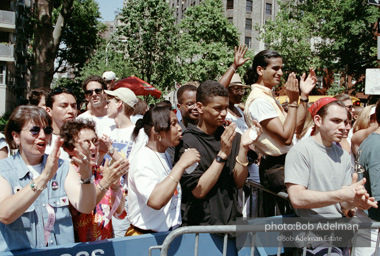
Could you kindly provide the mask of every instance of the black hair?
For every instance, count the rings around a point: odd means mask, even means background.
[[[79,120],[71,120],[64,123],[60,130],[60,136],[64,141],[62,147],[66,150],[70,150],[71,152],[74,148],[74,145],[76,141],[81,130],[85,129],[89,129],[94,131],[95,135],[96,133],[95,126],[95,122],[91,120],[85,119],[81,119]]]
[[[135,140],[138,135],[141,128],[144,128],[145,133],[150,137],[151,135],[151,128],[154,127],[154,131],[158,133],[161,131],[166,131],[170,130],[170,118],[171,106],[168,106],[168,104],[164,102],[162,102],[151,108],[145,113],[143,118],[138,120],[135,125],[135,127],[132,136],[132,140]]]
[[[100,83],[102,85],[102,89],[105,90],[107,87],[107,85],[105,81],[102,77],[98,76],[89,76],[82,84],[82,88],[84,92],[86,92],[88,83],[93,82],[93,81],[96,82]]]
[[[52,108],[55,98],[55,96],[64,93],[69,94],[73,96],[76,101],[76,97],[73,91],[70,89],[63,87],[59,87],[52,89],[48,94],[48,95],[46,99],[46,107]]]
[[[196,99],[197,102],[201,102],[203,105],[207,105],[210,101],[210,99],[217,96],[228,97],[228,90],[222,85],[219,82],[211,80],[207,80],[200,85],[197,90]]]
[[[44,97],[45,95],[45,102],[49,92],[49,90],[45,88],[41,87],[42,88],[38,88],[31,90],[29,94],[28,95],[28,103],[29,105],[33,105],[38,106],[43,95]]]
[[[182,98],[182,94],[183,96],[184,92],[189,91],[197,91],[197,87],[193,85],[189,84],[187,84],[182,86],[178,89],[177,93],[177,97],[178,103],[180,103],[181,104],[183,99]]]
[[[252,65],[252,69],[249,69],[249,73],[246,74],[250,76],[250,77],[246,79],[245,80],[247,84],[249,84],[256,83],[259,77],[259,76],[257,72],[257,67],[260,66],[265,69],[269,64],[269,59],[274,58],[281,58],[281,56],[277,51],[269,49],[260,52],[254,57]],[[251,83],[247,83],[247,79],[249,82]]]
[[[17,147],[13,139],[12,132],[20,133],[22,129],[29,121],[34,123],[34,124],[43,126],[43,125],[47,126],[51,126],[52,122],[51,118],[48,114],[44,109],[37,106],[31,105],[23,105],[17,107],[12,113],[5,128],[5,138],[7,142],[11,149],[16,149]]]

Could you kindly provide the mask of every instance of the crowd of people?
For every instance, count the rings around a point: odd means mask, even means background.
[[[38,89],[29,93],[29,105],[18,106],[10,116],[4,135],[0,134],[0,184],[0,251],[8,251],[90,241],[168,231],[181,226],[234,224],[239,217],[257,216],[257,190],[243,197],[243,188],[248,178],[275,192],[285,191],[289,194],[290,204],[268,193],[263,193],[263,216],[273,216],[277,206],[282,214],[293,213],[301,217],[319,217],[332,218],[357,215],[370,220],[380,221],[377,203],[380,194],[377,184],[380,161],[376,154],[380,117],[380,104],[367,106],[359,113],[355,113],[350,96],[344,94],[320,99],[313,104],[309,103],[309,95],[317,82],[315,71],[311,68],[299,77],[294,73],[290,73],[285,84],[288,101],[285,110],[276,99],[272,90],[284,79],[282,55],[273,50],[260,51],[254,58],[245,78],[247,85],[242,82],[238,69],[250,59],[244,57],[248,47],[239,45],[235,50],[233,63],[219,81],[190,82],[178,88],[176,112],[170,102],[162,101],[151,107],[127,88],[113,89],[116,78],[115,72],[107,71],[101,76],[90,76],[82,84],[86,102],[86,111],[79,114],[76,96],[70,89],[56,88],[49,91]],[[310,245],[307,250],[309,255],[322,254],[325,247]],[[375,251],[373,242],[370,247],[355,251],[360,255],[369,255]],[[348,255],[350,248],[334,248],[339,255]],[[243,103],[244,94],[250,88],[250,93]],[[373,233],[372,241],[376,241],[377,233]]]

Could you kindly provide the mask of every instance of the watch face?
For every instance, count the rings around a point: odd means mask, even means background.
[[[228,159],[223,159],[219,156],[216,156],[215,160],[220,163],[226,162],[227,160]]]

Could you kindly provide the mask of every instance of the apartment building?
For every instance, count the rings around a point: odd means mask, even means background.
[[[27,43],[23,37],[24,31],[24,23],[25,7],[30,6],[31,2],[30,0],[1,0],[0,3],[0,116],[7,112],[8,114],[20,103],[25,100],[25,94],[27,86],[26,78],[27,78],[26,60],[27,50]]]
[[[274,20],[275,16],[279,10],[279,6],[276,0],[222,0],[225,11],[226,18],[239,30],[240,43],[248,45],[248,47],[256,52],[258,52],[265,49],[266,47],[263,41],[258,41],[258,31],[253,28],[257,25],[261,28],[269,20]],[[192,6],[198,5],[203,0],[169,0],[169,4],[173,11],[176,18],[176,22],[179,23],[184,16],[186,9]]]

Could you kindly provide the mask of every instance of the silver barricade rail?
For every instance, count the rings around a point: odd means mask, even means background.
[[[174,240],[176,238],[185,234],[195,234],[194,256],[198,256],[199,240],[199,233],[215,233],[224,234],[223,251],[223,256],[227,256],[227,250],[228,234],[231,233],[242,232],[252,233],[252,236],[250,250],[250,255],[253,256],[255,251],[255,232],[265,232],[265,225],[219,225],[217,226],[195,226],[181,227],[171,232],[165,239],[161,246],[153,246],[149,248],[149,256],[153,255],[152,254],[152,250],[157,249],[161,249],[161,256],[167,256],[169,249],[170,245]],[[370,224],[359,225],[359,229],[380,229],[380,222],[375,222]],[[375,254],[376,256],[379,250],[380,234],[378,236],[376,244],[376,249]],[[280,256],[281,252],[282,243],[280,241],[277,252],[277,255]],[[277,229],[273,229],[268,232],[281,232],[282,230]],[[303,247],[303,255],[306,256],[306,247]],[[328,255],[331,256],[331,245],[328,251]]]

